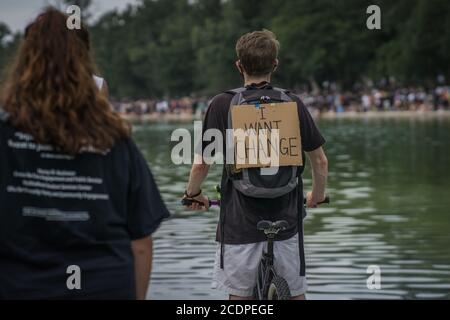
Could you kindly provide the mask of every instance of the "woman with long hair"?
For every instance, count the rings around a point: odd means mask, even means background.
[[[168,214],[146,162],[130,137],[130,127],[112,109],[94,77],[95,69],[89,50],[89,36],[85,28],[70,30],[66,27],[67,15],[49,7],[27,28],[25,36],[1,92],[0,117],[0,299],[145,299],[151,269],[152,247],[152,234]]]

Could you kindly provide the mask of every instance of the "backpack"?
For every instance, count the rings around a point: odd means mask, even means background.
[[[297,187],[298,181],[297,179],[299,167],[295,166],[280,166],[276,174],[262,174],[262,168],[245,168],[237,171],[234,164],[227,164],[226,169],[228,177],[232,182],[234,188],[246,196],[256,198],[267,198],[271,199],[280,197],[292,191]],[[263,89],[249,88],[239,88],[226,92],[234,95],[231,101],[228,116],[228,129],[233,129],[232,118],[232,110],[234,106],[241,105],[256,105],[262,103],[271,103],[294,102],[286,90],[269,86]]]

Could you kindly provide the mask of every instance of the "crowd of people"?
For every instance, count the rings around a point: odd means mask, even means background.
[[[429,90],[419,87],[413,87],[390,89],[384,89],[376,88],[351,91],[341,91],[331,87],[326,89],[311,91],[313,90],[304,91],[300,94],[300,98],[310,110],[316,113],[331,113],[381,111],[426,111],[449,110],[450,106],[450,86],[441,85]],[[199,98],[185,97],[178,99],[173,99],[159,100],[151,99],[132,101],[114,101],[113,104],[115,110],[121,114],[127,116],[148,116],[173,115],[178,116],[189,115],[201,116],[206,111],[209,101],[206,97]]]
[[[327,90],[316,92],[306,92],[300,95],[303,101],[308,107],[323,112],[333,112],[340,113],[349,111],[354,112],[381,111],[431,111],[449,109],[450,97],[450,86],[438,86],[431,90],[426,90],[421,87],[414,87],[390,89],[381,89],[375,88],[368,90],[359,90],[355,92],[347,91],[342,92],[333,90]]]
[[[178,99],[165,99],[161,100],[151,99],[144,99],[133,101],[130,100],[126,101],[113,101],[112,104],[116,111],[125,116],[133,116],[142,117],[149,116],[172,115],[178,116],[189,115],[195,115],[200,116],[206,111],[208,104],[208,98],[202,98],[196,99],[189,97],[186,97]]]

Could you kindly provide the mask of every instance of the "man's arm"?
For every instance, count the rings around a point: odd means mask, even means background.
[[[145,300],[150,281],[150,276],[152,267],[153,249],[153,241],[151,236],[133,241],[132,242],[132,250],[134,257],[135,272],[136,290],[136,294],[137,300]]]
[[[188,198],[193,199],[203,204],[205,209],[209,209],[209,200],[207,197],[200,193],[202,184],[206,178],[208,174],[210,166],[204,163],[198,164],[194,163],[192,167],[188,184],[186,189],[186,193],[185,197]],[[196,210],[202,209],[198,203],[193,203],[190,207],[191,209]],[[191,196],[195,195],[195,197]]]
[[[210,165],[206,164],[203,158],[203,154],[204,148],[203,141],[200,141],[201,145],[201,153],[196,150],[194,157],[194,163],[192,167],[189,180],[184,197],[185,199],[194,200],[200,203],[194,203],[190,206],[187,206],[192,210],[209,209],[209,199],[201,194],[201,187],[208,174]],[[223,127],[223,117],[228,113],[224,113],[220,98],[215,97],[210,103],[203,121],[203,133],[210,129],[218,129],[224,134],[225,130]],[[222,95],[222,99],[225,97],[229,98],[229,95]]]
[[[328,161],[326,156],[322,147],[321,147],[311,152],[308,152],[307,155],[310,161],[312,168],[312,192],[307,194],[307,208],[313,208],[317,206],[317,204],[325,199],[325,190],[327,182],[328,170]]]

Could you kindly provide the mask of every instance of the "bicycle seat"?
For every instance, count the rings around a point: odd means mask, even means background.
[[[265,220],[258,222],[257,227],[257,229],[260,231],[268,232],[272,232],[276,233],[283,230],[287,229],[289,225],[287,221],[283,220],[277,221],[275,222]]]

